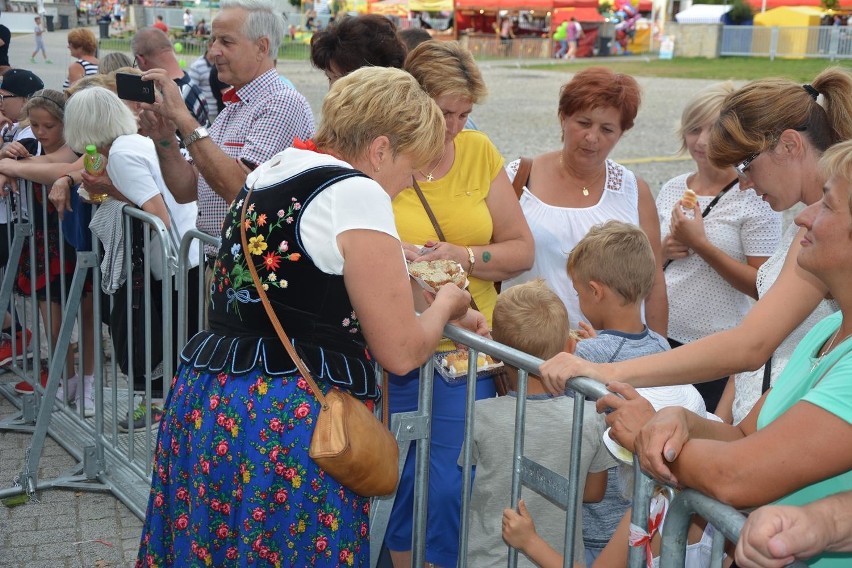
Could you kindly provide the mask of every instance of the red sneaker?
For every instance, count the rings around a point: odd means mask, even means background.
[[[15,354],[13,351],[11,337],[4,334],[0,342],[0,367],[8,365],[17,356],[23,355],[25,351],[24,339],[20,331],[16,333],[16,343]],[[26,350],[29,351],[32,349],[31,344],[31,332],[26,329]]]
[[[27,381],[21,381],[15,385],[14,390],[19,393],[24,394],[28,394],[33,392],[34,390],[33,386]],[[45,388],[47,387],[48,375],[48,369],[42,368],[40,375],[40,382],[42,387]]]

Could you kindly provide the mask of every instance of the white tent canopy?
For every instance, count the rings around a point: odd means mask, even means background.
[[[694,4],[675,15],[675,20],[680,24],[708,24],[719,23],[722,16],[730,10],[731,6],[720,5]]]

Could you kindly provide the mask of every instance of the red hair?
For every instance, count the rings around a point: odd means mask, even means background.
[[[567,83],[560,88],[559,109],[560,117],[569,116],[579,111],[605,107],[613,107],[620,111],[620,124],[622,131],[626,131],[633,127],[641,100],[640,86],[632,76],[620,73],[616,73],[605,67],[590,67],[579,72]]]

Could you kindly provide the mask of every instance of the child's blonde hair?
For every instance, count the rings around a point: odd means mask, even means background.
[[[504,291],[498,296],[493,313],[493,326],[492,337],[499,342],[539,358],[548,359],[563,351],[568,340],[569,328],[569,320],[567,311],[562,301],[546,284],[541,278],[512,287]]]
[[[613,220],[592,227],[571,252],[568,259],[567,270],[573,281],[583,284],[594,281],[605,285],[618,294],[624,299],[624,305],[639,303],[647,297],[654,283],[656,271],[656,261],[649,239],[637,225]]]

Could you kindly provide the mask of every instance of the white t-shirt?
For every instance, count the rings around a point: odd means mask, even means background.
[[[339,182],[324,190],[307,205],[300,218],[299,233],[306,252],[317,267],[328,274],[342,275],[344,259],[337,245],[337,236],[347,230],[364,229],[379,231],[399,240],[394,220],[390,197],[377,182],[369,178],[352,177]],[[246,184],[261,188],[275,184],[315,167],[330,165],[352,168],[350,164],[326,154],[292,148],[287,148],[260,166],[247,177]]]
[[[571,208],[554,206],[543,202],[525,187],[519,203],[533,235],[535,244],[534,264],[530,270],[516,277],[504,281],[503,289],[539,278],[544,279],[548,285],[560,298],[567,308],[570,322],[574,325],[580,320],[587,321],[580,309],[578,299],[567,271],[567,259],[571,251],[592,226],[611,220],[618,220],[639,225],[638,186],[635,175],[629,170],[610,160],[606,160],[606,176],[603,194],[598,202],[585,208]],[[519,159],[505,166],[509,177],[513,181],[518,169]]]
[[[3,129],[0,135],[4,141],[11,137],[11,141],[18,141],[29,138],[35,138],[31,128],[27,126],[21,129],[19,123],[16,123]],[[0,202],[0,224],[7,224],[10,219],[8,206],[9,200],[3,198]],[[19,207],[21,218],[27,218],[27,207],[26,203],[27,195],[27,191],[19,191]]]
[[[160,168],[153,141],[149,138],[136,134],[119,136],[111,146],[107,163],[107,172],[115,187],[128,199],[138,207],[160,194],[163,198],[170,215],[170,231],[177,244],[186,232],[195,228],[197,213],[197,203],[178,204],[165,184]],[[161,254],[154,252],[150,255],[152,275],[158,280],[162,279],[163,273]],[[190,249],[189,256],[191,267],[198,264],[198,243],[196,239]],[[152,241],[153,251],[159,251],[159,239],[155,237]],[[167,250],[173,245],[167,243]],[[172,254],[178,254],[175,249]]]
[[[708,335],[737,326],[751,306],[748,296],[737,290],[696,253],[670,263],[665,272],[669,306],[668,337],[687,344]],[[781,217],[751,189],[742,192],[736,184],[722,196],[704,221],[705,233],[710,242],[736,261],[746,263],[746,256],[771,257],[781,239]],[[687,179],[692,174],[683,174],[672,179],[664,184],[656,200],[662,239],[669,235],[673,209],[687,188]],[[698,196],[698,205],[701,211],[713,200],[714,196]]]

